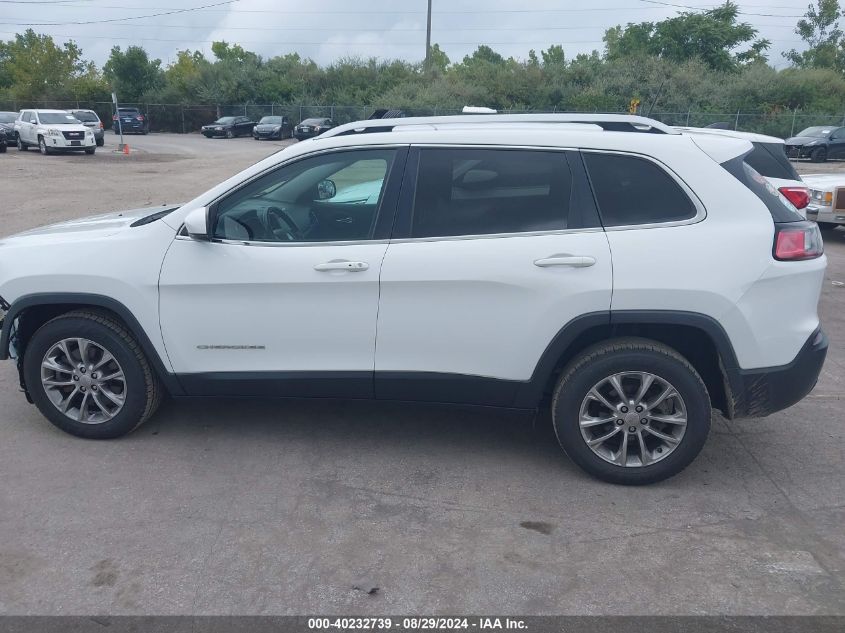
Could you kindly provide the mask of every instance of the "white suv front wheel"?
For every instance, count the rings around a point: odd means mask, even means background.
[[[55,318],[38,329],[28,342],[24,355],[24,377],[27,389],[38,408],[56,427],[76,436],[95,439],[104,439],[118,437],[132,431],[154,413],[161,399],[161,387],[138,343],[124,326],[109,315],[91,311],[74,311]]]
[[[609,482],[623,484],[648,484],[668,478],[683,470],[698,455],[709,433],[711,409],[707,389],[696,371],[685,358],[669,347],[651,340],[631,338],[615,340],[592,347],[573,360],[563,372],[556,388],[552,409],[555,430],[560,444],[573,461],[592,475]]]

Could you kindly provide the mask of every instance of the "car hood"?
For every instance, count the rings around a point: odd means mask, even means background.
[[[802,175],[802,179],[807,186],[813,189],[825,189],[845,186],[845,174],[808,174]]]
[[[102,214],[58,223],[25,231],[0,240],[0,247],[21,244],[27,242],[48,242],[63,241],[79,236],[84,235],[86,239],[94,237],[106,237],[129,227],[133,222],[162,211],[176,209],[180,205],[164,205]]]
[[[827,141],[827,139],[823,137],[797,136],[799,137],[791,137],[785,140],[785,144],[790,145],[804,145],[809,143],[813,141]]]
[[[66,124],[40,123],[39,127],[47,129],[55,128],[61,131],[76,132],[85,132],[88,128],[81,124]]]

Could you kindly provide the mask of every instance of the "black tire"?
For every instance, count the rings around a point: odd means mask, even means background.
[[[103,147],[105,143],[104,138],[100,138],[102,139],[98,139],[96,142],[97,147]]]
[[[96,147],[90,147],[92,148],[87,148],[85,149],[85,153],[88,155],[94,155],[96,150]]]
[[[827,149],[824,147],[819,147],[812,150],[810,154],[810,158],[811,162],[818,163],[827,161]]]
[[[686,359],[670,347],[648,339],[624,338],[596,345],[586,350],[572,361],[563,371],[556,387],[551,408],[555,431],[560,445],[571,459],[586,472],[607,482],[626,485],[642,485],[658,482],[676,475],[692,462],[702,449],[710,429],[711,406],[706,386],[696,371]],[[678,391],[686,407],[687,423],[685,431],[675,449],[660,460],[645,466],[623,466],[607,461],[595,453],[587,444],[581,433],[579,419],[582,403],[592,388],[605,378],[626,371],[651,373],[666,381]]]
[[[106,313],[84,310],[68,312],[51,320],[36,331],[28,342],[23,361],[24,377],[27,389],[39,410],[53,424],[64,431],[76,436],[91,439],[109,439],[119,437],[131,432],[154,414],[162,398],[162,387],[138,343],[124,325]],[[64,338],[86,338],[101,346],[112,354],[120,365],[126,378],[126,394],[123,406],[110,420],[94,424],[88,424],[77,421],[60,412],[48,397],[41,382],[41,364],[45,355],[52,346]]]
[[[27,151],[28,147],[28,145],[20,139],[19,135],[17,138],[17,146],[19,151]]]

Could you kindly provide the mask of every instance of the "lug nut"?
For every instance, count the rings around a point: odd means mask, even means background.
[[[637,406],[636,408],[636,412],[641,412],[643,411],[643,407],[641,406]]]
[[[80,390],[83,392],[87,391],[85,390],[87,389],[83,386],[79,388],[81,389]]]
[[[73,374],[73,379],[74,381],[78,381],[79,380],[79,376],[75,374]]]
[[[662,453],[663,451],[662,447],[657,447],[656,450],[657,453]]]
[[[628,430],[631,433],[635,433],[636,431],[636,427],[634,426],[630,426]]]
[[[92,391],[97,391],[98,389],[97,385],[92,385],[91,387]]]
[[[92,379],[97,379],[98,377],[99,376],[95,373],[92,373],[91,376]]]
[[[628,407],[622,405],[621,410],[623,413],[627,413],[628,411]]]
[[[648,424],[648,420],[645,418],[644,418],[640,420],[640,422],[642,425],[646,425]]]
[[[84,366],[80,366],[79,370],[82,374],[86,373],[86,368]]]
[[[624,420],[620,419],[619,418],[616,422],[617,425],[620,426],[624,424]]]

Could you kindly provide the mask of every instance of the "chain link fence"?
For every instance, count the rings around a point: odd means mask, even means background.
[[[275,104],[194,104],[127,103],[120,106],[137,107],[149,118],[152,131],[183,133],[195,132],[221,116],[246,116],[257,122],[262,116],[277,115],[288,116],[293,125],[307,118],[327,117],[339,124],[368,118],[376,109],[370,106]],[[639,112],[669,125],[702,127],[716,123],[731,129],[766,134],[783,138],[793,136],[804,128],[817,125],[845,126],[845,113],[812,113],[795,110],[782,109],[763,111],[705,112],[690,109],[685,112]],[[74,109],[90,109],[96,111],[106,128],[111,128],[113,109],[112,102],[66,101],[48,101],[30,102],[0,101],[0,111],[18,111],[25,108]],[[461,109],[432,107],[403,109],[408,116],[460,115]],[[573,112],[569,110],[554,109],[550,110],[500,110],[503,113]],[[621,108],[617,113],[628,113]]]

